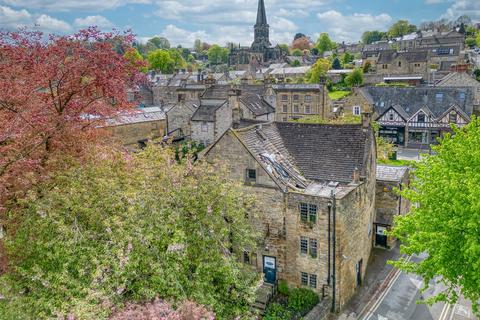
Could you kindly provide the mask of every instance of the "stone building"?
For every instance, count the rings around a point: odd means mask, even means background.
[[[338,309],[346,304],[357,288],[362,282],[372,247],[374,212],[376,156],[374,134],[369,125],[369,117],[365,117],[363,125],[329,125],[276,122],[256,125],[240,129],[230,129],[214,144],[206,150],[203,156],[208,162],[225,164],[231,179],[243,182],[245,191],[255,195],[258,212],[249,217],[260,234],[258,247],[254,252],[245,247],[244,262],[253,265],[259,273],[264,273],[266,282],[275,283],[279,279],[286,280],[289,286],[310,288],[318,293],[333,297],[334,308]]]
[[[140,147],[144,145],[147,140],[161,138],[166,134],[166,115],[164,110],[159,107],[148,107],[146,108],[142,108],[126,113],[120,115],[114,118],[107,120],[106,125],[107,129],[112,132],[113,136],[119,140],[122,144],[128,147]]]
[[[331,117],[327,92],[325,86],[320,84],[278,84],[272,86],[275,94],[276,106],[275,121],[286,121],[299,119],[308,116],[319,116],[324,119],[327,119]]]
[[[396,245],[396,239],[385,234],[391,229],[394,223],[394,217],[401,215],[406,215],[410,210],[410,201],[397,194],[397,190],[399,191],[408,186],[410,181],[409,167],[399,167],[382,165],[378,165],[376,173],[376,182],[375,215],[374,229],[375,235],[375,245],[379,247],[392,248]]]
[[[264,2],[263,0],[259,0],[256,23],[254,27],[254,41],[250,47],[242,47],[240,46],[236,47],[232,45],[230,49],[229,65],[237,67],[239,69],[259,69],[263,65],[272,62],[280,61],[282,58],[282,54],[279,47],[272,47],[269,38],[269,29]]]
[[[359,87],[354,87],[351,94],[341,99],[334,101],[333,104],[332,113],[336,116],[352,115],[357,116],[361,116],[361,114],[365,112],[373,114],[375,110],[374,109],[374,103],[373,99],[369,93],[363,88]]]
[[[473,101],[474,109],[473,111],[477,116],[480,115],[480,82],[470,75],[464,72],[452,72],[443,78],[438,82],[436,84],[437,87],[441,87],[454,88],[458,87],[463,88],[467,87],[471,89],[473,93]]]
[[[191,140],[204,144],[206,146],[211,144],[219,138],[232,124],[232,110],[227,100],[211,100],[203,99],[190,120],[191,130]]]
[[[428,76],[428,54],[425,50],[419,51],[400,52],[388,50],[389,51],[383,51],[379,53],[375,68],[377,74],[393,75],[402,74],[406,74],[413,75],[411,74],[421,75],[427,78]]]

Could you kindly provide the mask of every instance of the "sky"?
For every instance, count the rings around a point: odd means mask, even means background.
[[[223,45],[230,42],[248,45],[253,41],[253,24],[255,23],[258,0],[20,0],[0,0],[0,28],[11,30],[24,26],[33,27],[47,33],[66,34],[85,27],[94,25],[106,31],[114,28],[120,30],[132,29],[141,42],[156,35],[168,38],[172,45],[180,45],[191,48],[195,39]],[[365,30],[386,30],[391,24],[400,19],[406,19],[415,24],[442,18],[455,19],[460,15],[467,14],[475,21],[480,21],[480,0],[309,0],[265,0],[272,44],[290,43],[296,33],[301,32],[315,39],[323,32],[327,32],[334,41],[358,42]]]

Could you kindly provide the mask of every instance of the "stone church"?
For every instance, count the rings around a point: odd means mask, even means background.
[[[250,69],[254,70],[268,62],[275,62],[281,59],[282,57],[281,51],[279,47],[272,47],[269,38],[269,27],[266,15],[265,5],[263,0],[259,0],[256,23],[254,27],[254,41],[250,47],[232,46],[230,49],[229,65],[237,68],[238,69]]]

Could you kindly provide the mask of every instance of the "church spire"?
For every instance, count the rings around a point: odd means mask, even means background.
[[[263,25],[267,25],[267,20],[265,7],[264,0],[259,0],[258,7],[256,25],[258,26]]]

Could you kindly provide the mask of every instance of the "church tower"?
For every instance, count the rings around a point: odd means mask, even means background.
[[[265,7],[264,0],[259,0],[257,14],[257,18],[256,23],[254,27],[254,41],[252,45],[252,50],[257,52],[261,52],[272,45],[269,40],[269,26],[267,22],[267,19]]]

